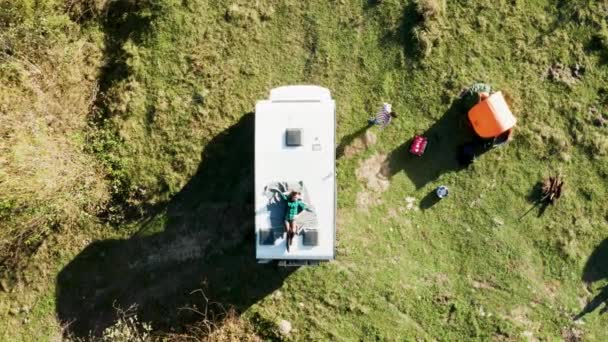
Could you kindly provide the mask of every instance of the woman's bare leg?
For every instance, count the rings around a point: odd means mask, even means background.
[[[293,237],[291,230],[291,222],[290,222],[286,220],[285,222],[286,236],[286,248],[289,253],[291,243],[292,235]]]
[[[289,245],[291,245],[294,236],[297,230],[297,226],[294,219],[294,221],[291,221],[290,226],[290,230],[289,237],[290,235],[289,241]]]

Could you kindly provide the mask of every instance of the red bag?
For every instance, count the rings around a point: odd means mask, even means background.
[[[413,154],[418,156],[422,156],[424,154],[427,144],[427,138],[424,137],[419,135],[416,135],[413,140],[409,150],[409,152]]]

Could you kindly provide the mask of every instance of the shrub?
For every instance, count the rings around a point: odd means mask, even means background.
[[[199,315],[198,319],[195,323],[188,326],[185,333],[181,333],[167,334],[162,340],[177,341],[183,341],[228,342],[237,341],[258,342],[262,340],[257,336],[251,323],[239,317],[238,313],[232,308],[226,309],[221,305],[210,301],[201,290],[198,290],[204,299],[205,304],[201,311],[194,307],[183,308],[189,310]]]

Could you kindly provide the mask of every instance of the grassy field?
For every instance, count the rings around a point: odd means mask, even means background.
[[[608,118],[608,7],[601,1],[500,0],[495,2],[366,0],[306,1],[119,0],[113,1],[0,1],[0,37],[5,47],[0,53],[0,272],[0,340],[55,340],[69,335],[83,338],[102,334],[120,318],[136,313],[140,322],[149,322],[154,337],[177,339],[210,333],[205,322],[217,325],[216,335],[293,340],[606,340],[608,283],[608,129],[600,117]],[[285,270],[255,264],[253,255],[252,180],[253,107],[275,86],[303,83],[329,87],[337,103],[339,149],[338,170],[338,260],[319,267]],[[465,138],[464,112],[457,100],[462,89],[480,80],[505,93],[519,122],[512,142],[484,154],[466,169],[459,166],[454,156]],[[542,179],[557,172],[565,177],[565,193],[556,206],[532,208]],[[387,129],[364,132],[365,121],[384,102],[392,103],[399,116]],[[407,143],[418,132],[430,138],[425,156],[416,159],[407,154]],[[450,187],[450,198],[433,202],[431,191],[440,184]],[[294,326],[289,335],[280,335],[278,321],[287,320]],[[232,307],[238,314],[225,321],[222,312]]]

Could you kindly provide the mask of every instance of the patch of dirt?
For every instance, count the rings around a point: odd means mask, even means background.
[[[337,211],[336,220],[336,231],[340,231],[341,227],[345,224],[345,220],[343,215],[340,210]]]
[[[406,204],[405,208],[407,209],[405,210],[415,210],[415,211],[419,210],[419,207],[415,205],[416,198],[412,197],[406,197],[405,200]]]
[[[482,289],[486,290],[488,289],[495,290],[496,288],[492,285],[482,281],[477,281],[473,280],[471,283],[474,289]]]
[[[559,291],[561,285],[559,281],[553,280],[546,282],[546,283],[544,287],[548,297],[553,301],[554,301]]]
[[[571,327],[563,327],[561,331],[561,335],[564,341],[567,342],[576,342],[583,341],[583,333],[581,330]]]
[[[449,283],[449,276],[444,273],[433,273],[435,274],[430,274],[426,275],[423,277],[424,283],[428,286],[433,286],[435,285],[441,287],[446,287]]]
[[[357,207],[362,208],[368,208],[380,204],[380,199],[378,194],[370,191],[365,190],[358,193],[357,196],[356,201]]]
[[[577,64],[570,66],[565,66],[560,63],[555,63],[549,67],[547,71],[547,76],[549,80],[556,82],[563,83],[567,85],[571,85],[580,80],[583,76],[585,72],[585,68]]]
[[[519,306],[512,310],[511,311],[507,318],[517,325],[525,330],[522,334],[522,336],[529,341],[538,341],[538,339],[534,336],[534,332],[537,332],[540,328],[540,323],[535,322],[531,321],[529,317],[530,313],[528,308]]]
[[[608,115],[603,114],[599,111],[597,107],[593,106],[589,108],[589,112],[592,118],[591,121],[594,126],[599,127],[608,127]]]
[[[376,154],[361,162],[360,166],[356,171],[356,173],[358,180],[363,181],[366,187],[370,190],[377,192],[383,192],[387,190],[390,184],[389,180],[381,173],[382,167],[388,157],[384,154]]]
[[[400,217],[399,216],[399,215],[395,209],[394,208],[390,208],[388,212],[389,217],[394,218]]]
[[[344,148],[344,156],[348,158],[352,157],[364,151],[377,143],[377,136],[372,132],[368,130],[364,135],[353,140],[354,141]]]
[[[437,273],[435,276],[435,283],[440,286],[444,286],[448,284],[449,282],[449,278],[446,274],[442,273]]]
[[[356,203],[359,208],[367,208],[380,204],[380,194],[388,189],[390,182],[381,172],[382,168],[386,161],[387,156],[383,154],[376,154],[361,162],[356,172],[357,179],[365,184],[365,190],[358,193]]]

